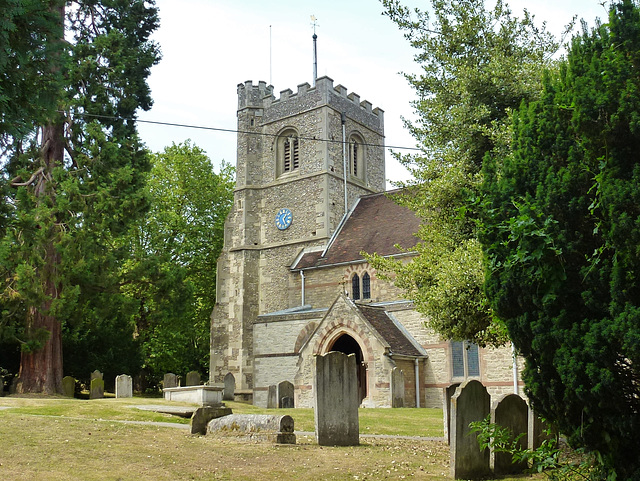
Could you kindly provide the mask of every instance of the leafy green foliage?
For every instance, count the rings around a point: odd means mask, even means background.
[[[470,423],[471,432],[477,433],[478,444],[481,450],[491,448],[493,452],[511,454],[513,464],[526,463],[530,472],[535,473],[544,473],[549,480],[571,480],[602,479],[603,472],[598,465],[594,456],[586,456],[581,453],[573,453],[569,456],[564,453],[559,444],[558,436],[554,434],[551,428],[547,428],[544,433],[545,438],[536,449],[524,448],[519,441],[526,433],[516,435],[508,428],[490,422],[490,416],[481,421]]]
[[[2,132],[6,147],[2,161],[2,191],[5,200],[2,211],[0,253],[2,330],[8,329],[22,347],[22,389],[26,391],[53,392],[60,389],[62,370],[61,325],[69,330],[95,319],[99,311],[101,321],[114,323],[107,331],[120,331],[119,312],[104,309],[110,304],[115,310],[120,303],[107,300],[111,296],[119,296],[119,267],[126,252],[116,240],[126,232],[129,221],[143,214],[147,207],[143,173],[150,168],[148,155],[137,135],[135,123],[136,110],[151,108],[151,98],[146,79],[159,57],[157,46],[148,38],[159,22],[153,2],[139,0],[67,1],[6,0],[11,14],[0,23],[0,37],[10,40],[0,59],[0,67],[9,68],[17,61],[21,68],[16,72],[3,71],[0,94],[17,103],[15,109],[3,109]],[[37,93],[34,105],[29,105],[30,92],[37,92],[44,82],[43,103]],[[5,124],[14,119],[18,128],[5,128]],[[42,23],[47,28],[41,32],[37,27]],[[8,85],[17,85],[15,92]],[[68,37],[62,37],[63,27]]]
[[[415,210],[423,220],[417,257],[408,263],[371,257],[374,266],[395,276],[395,281],[416,303],[417,309],[427,316],[429,324],[446,338],[468,339],[480,345],[500,345],[507,341],[503,325],[495,320],[483,293],[482,252],[477,237],[477,202],[482,161],[486,153],[493,152],[501,155],[508,150],[508,119],[511,110],[518,107],[521,101],[538,98],[541,90],[539,74],[558,47],[551,35],[536,27],[531,16],[526,13],[522,19],[514,18],[505,4],[499,0],[493,9],[486,9],[482,0],[431,0],[432,13],[407,9],[397,0],[383,0],[387,15],[402,29],[413,47],[418,51],[415,58],[421,69],[420,75],[405,75],[419,97],[414,103],[419,120],[405,124],[422,148],[422,154],[397,156],[416,179],[402,197],[402,203]]]
[[[640,165],[637,154],[640,148],[640,76],[640,10],[635,2],[624,0],[612,6],[608,23],[574,38],[567,60],[558,73],[546,74],[542,98],[534,102],[524,102],[514,119],[513,155],[487,160],[485,170],[485,226],[481,238],[487,261],[486,292],[497,315],[506,322],[511,340],[526,360],[525,379],[527,392],[538,412],[558,425],[573,446],[580,446],[595,454],[606,475],[628,480],[640,476],[637,448],[640,444],[640,307],[640,255]]]
[[[147,180],[147,188],[151,205],[149,213],[135,226],[127,240],[132,256],[123,267],[123,277],[128,280],[122,290],[136,307],[133,317],[146,368],[160,377],[166,372],[186,373],[189,369],[205,373],[209,366],[210,317],[215,299],[216,263],[223,244],[224,222],[233,201],[233,168],[224,163],[219,174],[214,173],[210,160],[201,149],[187,142],[169,147],[152,158],[153,166]]]

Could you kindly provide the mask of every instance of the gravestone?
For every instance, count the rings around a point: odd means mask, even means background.
[[[15,375],[9,387],[9,394],[11,395],[16,394],[17,389],[17,385],[19,381],[19,377]]]
[[[3,397],[4,395],[4,377],[2,376],[0,376],[0,397]]]
[[[70,376],[65,376],[62,380],[62,381],[63,396],[73,398],[75,393],[75,382],[76,382],[75,378],[74,378]]]
[[[186,386],[194,386],[201,385],[201,377],[199,373],[195,371],[191,371],[187,373],[186,378]]]
[[[91,380],[90,385],[90,399],[97,399],[104,398],[104,383],[103,379],[96,377]]]
[[[356,359],[355,354],[347,355],[343,353],[333,351],[321,356],[315,356],[315,372],[314,381],[315,407],[314,411],[316,436],[319,445],[350,446],[359,444],[359,426],[358,409],[360,402],[359,398]]]
[[[172,373],[167,373],[164,375],[163,382],[163,388],[173,388],[178,387],[178,377],[176,374]]]
[[[489,449],[480,450],[476,433],[472,433],[469,426],[470,422],[478,422],[484,420],[490,413],[490,396],[484,386],[478,380],[468,380],[460,385],[451,399],[450,448],[450,460],[451,474],[454,479],[477,479],[485,477],[491,474],[489,463]]]
[[[268,388],[267,404],[267,408],[270,409],[274,409],[278,407],[278,402],[277,385],[270,385]]]
[[[501,397],[493,404],[491,412],[491,422],[505,428],[509,429],[512,434],[512,440],[520,434],[524,433],[523,437],[519,439],[518,446],[522,449],[527,448],[528,407],[525,401],[521,397],[516,394],[508,394]],[[495,474],[514,474],[523,472],[527,467],[526,461],[516,464],[512,463],[512,455],[509,453],[495,452],[491,451],[490,466]]]
[[[451,411],[451,399],[460,383],[455,383],[443,389],[443,412],[444,432],[444,436],[447,440],[447,444],[450,444],[450,433]]]
[[[278,384],[278,408],[293,408],[294,390],[294,386],[292,382],[287,381],[283,381]]]
[[[528,412],[528,428],[527,432],[528,436],[528,447],[530,450],[534,450],[540,447],[543,441],[552,439],[555,435],[547,433],[549,425],[545,422],[529,407]]]
[[[90,376],[90,380],[99,379],[103,380],[103,374],[98,370],[96,370],[92,372]]]
[[[399,408],[404,407],[405,388],[403,371],[395,366],[391,372],[391,394],[392,398],[391,407],[394,408]]]
[[[232,414],[231,408],[219,406],[217,407],[201,407],[196,409],[192,414],[190,423],[191,429],[191,434],[198,434],[205,435],[206,433],[209,422],[214,419]]]
[[[234,397],[235,391],[235,379],[234,375],[230,372],[225,375],[224,382],[223,400],[233,401],[236,398]]]
[[[115,388],[115,392],[116,398],[131,398],[133,393],[133,386],[132,377],[125,374],[123,374],[116,377]]]

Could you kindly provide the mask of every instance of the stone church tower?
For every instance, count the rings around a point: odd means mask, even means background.
[[[292,309],[303,304],[303,277],[293,273],[290,268],[303,252],[322,250],[338,227],[349,208],[363,195],[385,191],[385,177],[383,112],[340,85],[334,87],[332,78],[321,77],[313,88],[306,83],[299,86],[296,93],[285,89],[276,100],[271,86],[246,82],[238,86],[238,115],[237,180],[232,209],[226,221],[224,247],[218,262],[217,301],[212,315],[210,381],[220,383],[229,371],[235,376],[236,391],[250,393],[254,389],[253,326],[259,315]]]

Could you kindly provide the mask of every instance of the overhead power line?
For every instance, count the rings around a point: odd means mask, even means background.
[[[85,117],[99,118],[113,120],[124,120],[156,125],[204,130],[223,132],[265,136],[266,137],[278,137],[277,134],[264,133],[260,132],[244,131],[236,129],[230,129],[215,127],[204,126],[161,121],[145,120],[134,118],[119,117],[86,113],[74,113],[74,115]],[[412,147],[398,146],[379,144],[363,143],[363,145],[375,147],[380,147],[399,150],[411,150],[420,151],[421,149],[417,147]],[[342,144],[343,140],[327,139],[322,139],[307,137],[297,137],[301,140]],[[59,111],[61,114],[66,112]]]

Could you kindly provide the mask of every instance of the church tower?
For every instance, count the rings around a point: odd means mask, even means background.
[[[258,315],[290,309],[301,305],[301,279],[290,271],[290,266],[301,252],[325,247],[347,211],[361,195],[385,191],[385,176],[383,112],[340,85],[334,87],[332,78],[318,78],[314,87],[306,83],[298,86],[297,93],[284,89],[276,99],[272,87],[261,81],[256,85],[249,81],[238,85],[238,142],[234,204],[225,224],[224,247],[218,262],[216,304],[212,315],[210,377],[211,382],[221,383],[228,372],[234,374],[237,391],[249,394],[253,388],[253,325]]]

